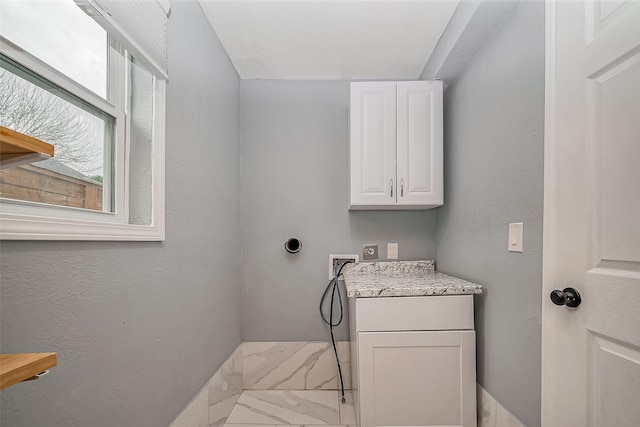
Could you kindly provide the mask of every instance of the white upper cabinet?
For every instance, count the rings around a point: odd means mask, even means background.
[[[350,209],[428,209],[443,205],[443,152],[442,81],[418,81],[414,82],[351,82],[350,115]]]

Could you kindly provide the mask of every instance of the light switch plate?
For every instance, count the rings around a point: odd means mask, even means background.
[[[378,259],[378,244],[364,244],[363,247],[363,260],[373,260]]]
[[[523,252],[523,223],[522,222],[518,223],[510,223],[509,226],[508,247],[508,251],[513,252]]]
[[[393,260],[397,260],[398,258],[398,251],[399,247],[398,243],[388,243],[387,246],[387,259]]]

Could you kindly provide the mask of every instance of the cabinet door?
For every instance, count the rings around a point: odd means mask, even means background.
[[[357,209],[358,205],[370,207],[396,205],[396,82],[357,82],[351,83],[350,104],[350,168],[351,190],[351,208]]]
[[[358,350],[360,397],[360,427],[401,426],[476,426],[475,340],[475,331],[431,331],[427,332],[363,332],[358,334]]]
[[[397,153],[398,205],[408,205],[433,207],[443,205],[443,87],[441,81],[417,81],[415,82],[397,82]]]

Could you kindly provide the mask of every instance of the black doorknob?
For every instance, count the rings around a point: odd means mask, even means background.
[[[568,307],[574,308],[578,307],[581,303],[581,297],[579,293],[576,289],[568,287],[562,290],[563,291],[557,290],[552,291],[550,297],[552,302],[556,305],[560,306],[565,305]]]

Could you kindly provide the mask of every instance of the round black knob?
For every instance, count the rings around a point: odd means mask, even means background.
[[[559,306],[566,305],[567,307],[574,308],[578,307],[581,303],[581,297],[579,293],[576,289],[572,288],[566,288],[561,291],[557,290],[552,291],[550,296],[551,300],[554,304]]]

